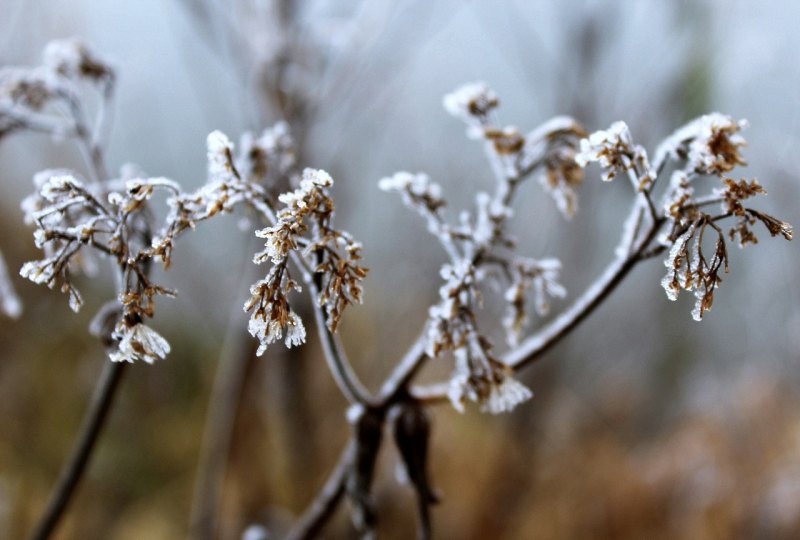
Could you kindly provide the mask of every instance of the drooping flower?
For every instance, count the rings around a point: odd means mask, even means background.
[[[44,49],[44,65],[67,77],[81,77],[92,80],[99,80],[113,75],[113,70],[107,63],[96,57],[80,39],[76,38],[52,41]]]
[[[747,144],[740,132],[748,126],[747,120],[735,121],[732,117],[715,112],[699,117],[677,130],[659,146],[656,152],[656,162],[661,162],[668,157],[677,160],[685,159],[688,165],[687,169],[698,174],[719,175],[730,171],[737,166],[746,164],[740,149]]]
[[[123,319],[116,327],[111,337],[119,341],[118,348],[109,354],[110,360],[114,362],[131,362],[141,361],[151,364],[158,360],[163,360],[171,349],[169,344],[163,337],[150,327],[142,323],[130,324]]]
[[[470,401],[479,404],[481,411],[496,414],[512,411],[515,407],[531,398],[533,394],[527,387],[513,378],[509,367],[488,355],[484,347],[472,339],[466,346],[455,349],[456,369],[449,383],[448,397],[456,410],[463,413],[465,402]]]

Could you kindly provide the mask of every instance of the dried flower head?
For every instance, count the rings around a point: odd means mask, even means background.
[[[305,342],[306,333],[303,323],[299,317],[290,307],[287,296],[292,290],[301,291],[300,286],[289,277],[284,263],[272,267],[266,277],[252,285],[250,291],[252,296],[244,306],[245,311],[252,312],[248,327],[248,332],[260,342],[257,352],[258,357],[266,351],[268,345],[281,339],[286,332],[285,343],[287,347],[297,346]]]
[[[251,311],[250,332],[260,340],[259,354],[265,350],[267,345],[280,338],[284,329],[287,334],[287,346],[298,345],[305,340],[305,331],[299,318],[290,308],[286,296],[290,290],[299,288],[289,275],[288,261],[291,256],[310,259],[308,266],[313,269],[315,286],[318,290],[317,302],[325,311],[328,328],[335,332],[346,306],[362,302],[361,282],[368,271],[359,264],[361,257],[361,245],[346,232],[332,227],[334,203],[328,192],[334,181],[326,171],[305,168],[298,189],[279,195],[279,201],[285,205],[276,215],[274,224],[255,232],[258,237],[265,239],[265,249],[253,256],[256,265],[270,260],[273,265],[266,279],[258,282],[251,288],[252,298],[245,306],[245,311]]]
[[[456,370],[449,383],[448,397],[453,405],[459,412],[463,412],[465,403],[471,401],[479,404],[482,411],[492,414],[498,414],[510,411],[533,396],[532,392],[521,383],[513,378],[510,368],[488,354],[489,344],[480,338],[473,336],[466,345],[455,349]]]
[[[499,105],[499,99],[496,93],[483,82],[477,82],[464,85],[453,92],[443,97],[443,106],[448,113],[469,123],[480,123],[485,120],[492,110]]]
[[[520,334],[528,322],[528,306],[527,297],[529,293],[533,296],[534,311],[542,317],[550,311],[550,298],[565,298],[566,290],[558,281],[562,263],[556,259],[548,259],[536,260],[522,257],[518,257],[510,267],[511,275],[511,283],[504,293],[504,298],[508,304],[507,310],[503,321],[508,343],[513,346],[517,344]]]
[[[696,300],[692,315],[695,320],[700,321],[713,304],[715,290],[722,281],[720,271],[728,272],[728,255],[722,231],[708,217],[702,217],[688,227],[686,231],[675,240],[664,263],[669,270],[662,280],[662,284],[669,299],[675,301],[681,289],[693,291]],[[703,249],[704,236],[710,230],[717,235],[713,245],[713,253],[709,256]]]
[[[612,124],[608,130],[595,132],[580,142],[580,151],[575,157],[576,163],[582,167],[586,167],[590,162],[598,162],[605,170],[602,177],[603,181],[611,181],[621,172],[628,173],[635,188],[640,191],[649,189],[655,179],[656,175],[650,166],[647,154],[643,147],[634,144],[629,128],[625,123],[620,121]]]
[[[113,69],[89,50],[87,46],[78,38],[69,39],[49,42],[44,51],[44,65],[62,75],[72,78],[84,78],[97,81],[106,78],[113,77]]]
[[[142,323],[131,323],[125,318],[118,323],[112,336],[119,341],[118,348],[109,353],[110,360],[114,362],[132,362],[141,361],[151,364],[158,360],[163,360],[170,351],[170,345],[163,337],[150,327]]]
[[[48,102],[56,97],[63,89],[63,84],[55,73],[44,67],[30,69],[20,68],[3,68],[0,73],[0,114],[7,116],[11,114],[11,108],[20,107],[36,111],[41,110]],[[8,121],[12,120],[9,116]]]
[[[576,149],[570,145],[562,145],[549,152],[545,162],[545,172],[539,179],[546,192],[550,193],[562,215],[568,219],[572,218],[578,210],[577,190],[584,178],[584,169],[576,163]]]
[[[748,126],[747,120],[736,121],[729,116],[714,112],[693,120],[678,130],[661,144],[656,152],[656,162],[661,162],[668,157],[675,160],[687,160],[687,170],[703,175],[720,175],[731,171],[737,166],[746,164],[740,150],[747,144],[740,132]]]
[[[279,179],[286,178],[293,173],[297,163],[297,149],[289,131],[289,125],[285,122],[279,122],[273,126],[265,130],[257,138],[250,133],[243,134],[240,141],[240,152],[237,161],[237,166],[241,174],[251,182],[262,185],[274,185]]]
[[[491,142],[496,152],[500,155],[504,156],[517,154],[523,149],[525,142],[524,136],[520,133],[516,127],[511,126],[501,129],[494,127],[486,127],[484,130],[484,138]]]

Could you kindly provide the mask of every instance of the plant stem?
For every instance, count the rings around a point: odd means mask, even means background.
[[[71,455],[61,472],[41,520],[30,536],[30,540],[45,540],[54,532],[74,493],[85,472],[99,436],[110,412],[114,398],[126,366],[126,363],[114,363],[106,360],[105,364],[88,409],[83,419],[79,434]]]
[[[189,537],[196,540],[206,540],[216,537],[218,522],[217,517],[225,474],[234,433],[235,421],[244,387],[249,366],[254,355],[249,343],[242,343],[237,327],[230,323],[224,341],[210,397],[196,478],[191,510]],[[239,320],[231,317],[231,322]]]
[[[328,327],[323,310],[315,301],[319,294],[319,286],[313,278],[306,281],[312,300],[314,316],[325,357],[335,381],[346,398],[351,404],[358,403],[365,405],[369,404],[369,394],[355,373],[340,344]]]
[[[348,473],[352,467],[356,455],[357,445],[355,440],[351,439],[343,451],[336,466],[330,475],[324,486],[298,522],[286,536],[284,540],[303,540],[315,538],[325,523],[332,515],[345,492],[345,485]]]
[[[425,353],[425,344],[426,336],[424,331],[408,351],[403,358],[396,366],[384,383],[381,388],[377,398],[378,405],[386,408],[394,402],[398,396],[422,366],[427,355]]]

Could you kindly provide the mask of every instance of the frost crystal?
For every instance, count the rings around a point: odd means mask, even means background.
[[[163,360],[170,351],[170,345],[165,339],[150,327],[142,323],[136,323],[131,326],[123,320],[116,327],[111,337],[119,341],[118,349],[108,354],[112,362],[128,362],[143,361],[151,365],[158,360]]]

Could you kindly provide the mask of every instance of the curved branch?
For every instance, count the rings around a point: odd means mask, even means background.
[[[107,360],[93,395],[89,408],[85,414],[79,434],[71,456],[61,472],[55,488],[52,493],[44,514],[38,525],[30,536],[30,540],[45,540],[53,533],[69,503],[85,471],[92,453],[109,413],[126,365],[125,363],[114,363]]]
[[[522,341],[519,346],[505,354],[501,360],[516,371],[536,361],[547,351],[573,330],[595,310],[615,289],[638,263],[650,257],[649,247],[663,223],[663,217],[655,222],[650,224],[645,233],[635,244],[634,248],[628,253],[615,259],[592,285],[566,310],[535,334]],[[447,399],[448,384],[440,384],[411,389],[413,397],[427,404],[444,403]]]
[[[311,292],[315,320],[326,360],[334,379],[342,392],[350,403],[369,404],[369,394],[358,378],[346,357],[339,342],[327,326],[324,313],[314,300],[318,297],[318,288],[313,279],[305,281]]]
[[[534,335],[526,339],[516,348],[505,355],[503,361],[516,370],[533,362],[567,335],[602,303],[642,258],[664,221],[660,219],[651,223],[642,238],[637,242],[631,252],[617,258],[609,265],[601,276],[565,311]]]
[[[425,359],[428,358],[425,352],[425,334],[423,333],[414,343],[383,384],[377,396],[377,403],[379,407],[387,407],[393,402],[423,365]]]

